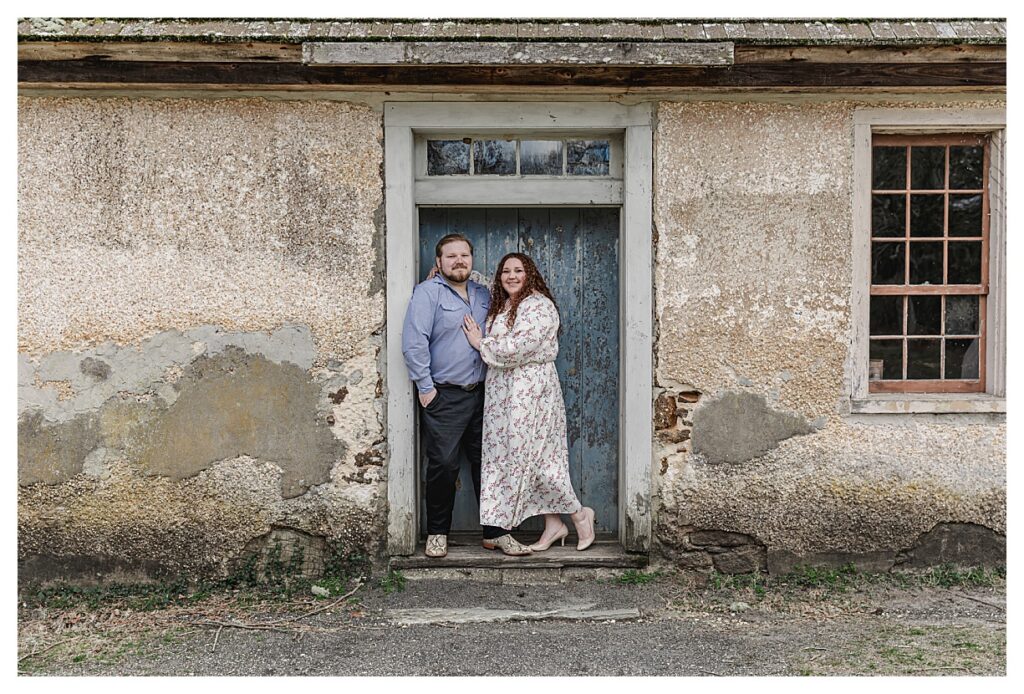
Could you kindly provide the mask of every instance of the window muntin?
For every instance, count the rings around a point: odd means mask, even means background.
[[[875,135],[872,142],[870,314],[869,329],[869,392],[981,392],[985,390],[985,305],[988,292],[989,199],[987,178],[989,147],[987,137],[952,135],[907,136]]]
[[[541,137],[505,138],[468,137],[461,139],[426,138],[426,173],[428,177],[468,175],[477,176],[543,176],[565,178],[613,177],[613,152],[617,149],[616,143],[607,138],[592,139],[576,137],[566,137],[557,139]]]

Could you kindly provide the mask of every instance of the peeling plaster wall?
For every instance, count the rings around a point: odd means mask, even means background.
[[[701,530],[739,533],[768,550],[768,566],[790,566],[799,558],[829,562],[884,555],[878,566],[892,565],[921,535],[941,523],[973,524],[1005,534],[1005,424],[998,418],[967,424],[954,418],[880,420],[876,423],[855,423],[842,415],[848,388],[843,375],[851,340],[853,101],[796,104],[703,102],[660,104],[655,139],[656,311],[657,411],[669,413],[655,447],[662,464],[655,466],[655,537],[666,554],[692,566],[710,565],[687,535]],[[675,425],[675,401],[684,394],[691,403],[696,392],[682,429]]]
[[[381,351],[383,322],[382,135],[379,112],[345,102],[167,99],[72,99],[26,97],[19,100],[19,547],[22,579],[111,575],[140,577],[158,574],[223,575],[247,547],[276,536],[323,538],[340,550],[372,554],[381,550],[386,522]]]

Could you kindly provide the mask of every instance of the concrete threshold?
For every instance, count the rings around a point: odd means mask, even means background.
[[[601,621],[638,619],[642,616],[638,608],[602,609],[594,609],[596,602],[583,605],[569,606],[543,611],[510,610],[479,608],[414,609],[392,610],[387,612],[388,618],[397,625],[405,626],[439,624],[464,624],[518,621],[567,620],[582,620]]]

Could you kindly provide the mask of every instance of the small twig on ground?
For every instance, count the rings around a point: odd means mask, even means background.
[[[198,624],[208,626],[216,626],[221,628],[226,627],[254,630],[275,631],[286,633],[292,633],[296,630],[269,625],[214,621],[199,622]]]
[[[336,606],[346,599],[350,597],[362,587],[363,581],[358,581],[353,589],[333,602],[317,609],[295,617],[284,618],[262,623],[267,625],[274,624],[297,621],[329,609]]]
[[[988,606],[998,609],[1005,612],[1005,606],[998,605],[975,597],[963,594],[959,594],[959,598],[960,597]]]
[[[722,675],[719,673],[707,670],[699,669],[698,668],[698,672],[715,676],[721,677]]]
[[[800,650],[808,651],[806,650],[823,651],[827,651],[828,649],[821,647],[805,647]]]
[[[220,626],[217,631],[215,637],[213,644],[212,643],[211,653],[215,652],[219,638],[224,626]]]
[[[941,670],[959,670],[968,672],[972,672],[969,668],[960,666],[936,666],[938,667],[918,668],[911,670],[913,672],[919,672]]]
[[[41,654],[46,652],[59,645],[81,638],[80,635],[56,642],[40,650],[31,652],[17,659],[19,663],[27,659]]]

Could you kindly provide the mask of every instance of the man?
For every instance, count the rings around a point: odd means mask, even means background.
[[[436,275],[415,287],[405,318],[402,337],[403,351],[410,377],[416,385],[421,411],[421,432],[425,445],[427,462],[425,490],[428,534],[425,553],[429,558],[446,556],[459,468],[461,450],[470,462],[473,485],[479,502],[483,418],[485,365],[478,352],[469,343],[463,330],[464,316],[469,315],[480,325],[484,325],[490,302],[489,289],[469,279],[473,263],[471,241],[459,234],[450,234],[440,239],[435,248]],[[492,539],[507,533],[504,529],[483,526],[483,539]]]

